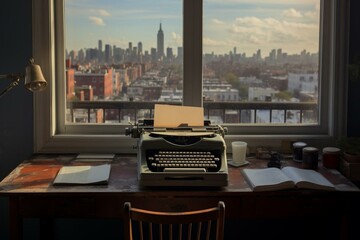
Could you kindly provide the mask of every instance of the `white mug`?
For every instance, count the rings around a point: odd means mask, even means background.
[[[232,142],[232,159],[234,163],[238,163],[237,164],[246,162],[246,161],[247,143],[242,141],[236,141]]]

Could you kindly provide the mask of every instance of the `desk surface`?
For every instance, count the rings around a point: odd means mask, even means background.
[[[138,184],[137,175],[137,163],[136,156],[116,156],[112,163],[109,182],[109,185],[63,186],[53,186],[52,183],[57,173],[62,166],[67,165],[93,165],[102,164],[105,162],[73,162],[74,155],[37,155],[32,158],[22,163],[17,167],[4,179],[0,183],[0,195],[35,194],[50,193],[90,193],[94,194],[98,193],[133,194],[139,194],[146,193],[147,196],[153,193],[157,195],[168,195],[170,190],[172,195],[178,196],[193,194],[200,196],[203,194],[207,196],[221,194],[222,196],[236,194],[245,194],[252,191],[239,170],[243,168],[265,168],[268,160],[254,159],[248,159],[250,164],[246,166],[238,168],[229,166],[229,185],[225,187],[219,188],[197,187],[199,188],[176,188],[172,187],[152,188],[140,188]],[[337,171],[324,168],[320,165],[318,171],[336,186],[339,191],[335,192],[349,192],[360,191],[356,186]],[[285,160],[283,166],[290,165],[300,167],[302,165],[291,160]],[[294,192],[301,192],[297,190],[288,190]],[[195,191],[188,191],[190,189]]]

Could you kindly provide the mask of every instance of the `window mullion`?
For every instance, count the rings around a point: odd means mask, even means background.
[[[190,106],[202,106],[202,37],[202,27],[203,5],[203,1],[201,0],[188,1],[184,0],[183,3],[183,34],[184,60],[183,64],[184,68],[183,87],[183,105]]]

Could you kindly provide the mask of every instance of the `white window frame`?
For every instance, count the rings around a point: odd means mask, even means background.
[[[65,114],[65,83],[59,83],[56,79],[64,79],[65,69],[63,35],[64,37],[63,12],[63,0],[35,0],[33,4],[33,55],[36,63],[41,65],[45,77],[48,82],[48,87],[45,91],[34,95],[34,152],[41,153],[107,152],[124,153],[134,153],[137,140],[124,135],[124,126],[118,125],[91,124],[77,125],[63,125]],[[321,97],[319,101],[321,108],[319,126],[278,126],[274,127],[267,125],[255,125],[227,126],[230,132],[225,137],[226,145],[235,140],[246,140],[250,146],[265,145],[269,146],[280,147],[284,140],[305,140],[309,143],[318,146],[333,144],[335,139],[346,132],[346,111],[347,73],[346,69],[348,57],[349,0],[321,0],[321,14],[320,51],[320,79],[328,79],[320,81]],[[183,0],[184,54],[184,105],[191,106],[202,106],[202,13],[203,5],[202,0],[189,1]],[[322,49],[331,49],[323,52]]]

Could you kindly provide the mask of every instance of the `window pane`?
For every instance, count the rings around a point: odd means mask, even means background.
[[[319,117],[318,107],[319,99],[319,38],[320,0],[295,0],[291,1],[281,0],[272,1],[254,0],[221,1],[217,0],[204,0],[203,35],[203,87],[204,101],[226,102],[230,104],[218,115],[213,111],[211,117],[221,123],[279,123],[317,125]],[[227,117],[226,111],[233,112],[234,103],[238,103],[236,108],[242,113],[237,117]],[[274,103],[283,103],[280,105],[274,105]]]
[[[112,0],[92,1],[66,0],[65,5],[66,92],[67,105],[66,116],[67,123],[127,123],[136,119],[151,116],[152,111],[140,104],[133,105],[137,102],[150,102],[161,101],[182,103],[183,58],[182,39],[182,1],[174,0],[158,0],[154,1],[142,0],[137,1],[127,0],[116,1]]]

